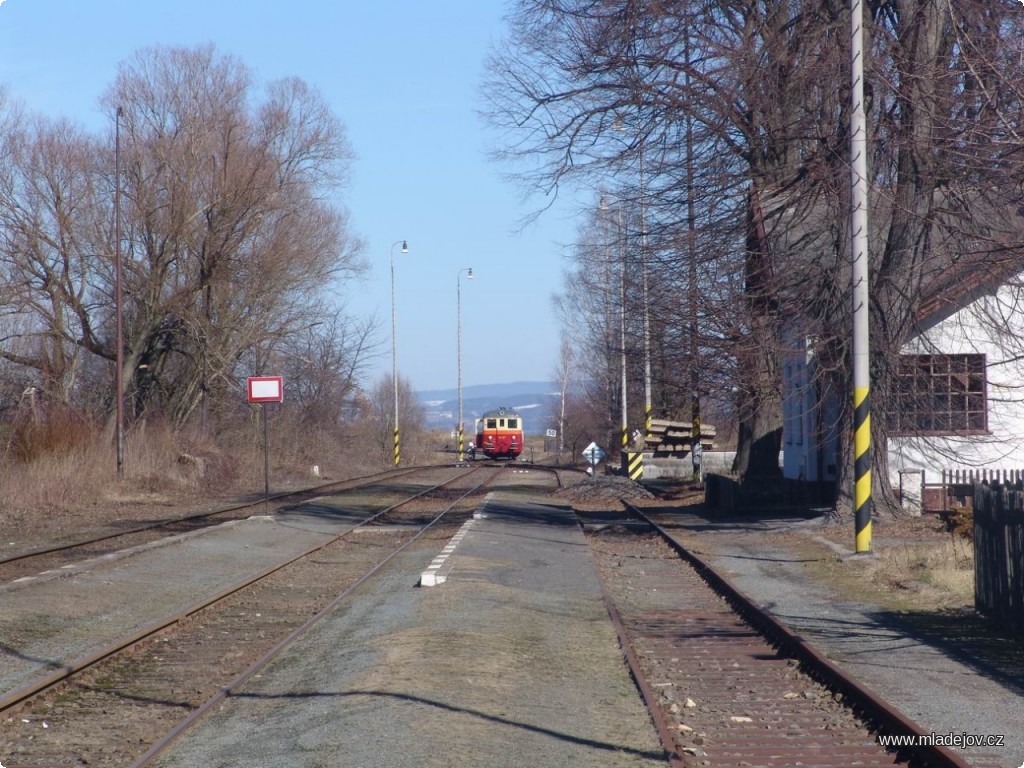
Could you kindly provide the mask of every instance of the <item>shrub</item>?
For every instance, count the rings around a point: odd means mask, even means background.
[[[66,455],[85,448],[93,443],[97,429],[95,424],[88,418],[61,404],[51,404],[43,407],[20,413],[14,423],[8,447],[9,458],[17,462],[32,462],[47,456]]]

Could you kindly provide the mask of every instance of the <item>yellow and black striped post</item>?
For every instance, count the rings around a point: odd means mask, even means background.
[[[638,481],[643,478],[643,452],[625,452],[623,455],[623,471],[631,480]]]
[[[394,457],[394,464],[396,467],[400,465],[400,443],[399,430],[396,426],[393,433]]]
[[[649,439],[651,434],[652,420],[652,407],[649,402],[645,407],[645,430],[644,435],[645,439]]]
[[[463,431],[461,427],[458,430],[458,461],[462,463],[464,456],[464,446]]]
[[[864,86],[863,63],[865,56],[863,28],[863,0],[852,0],[851,35],[850,149],[851,153],[851,286],[853,321],[852,356],[852,375],[854,410],[855,548],[857,553],[869,553],[871,548],[872,484],[872,461],[870,411],[869,254],[868,157],[869,146],[864,103]]]
[[[872,463],[870,409],[870,387],[857,387],[855,393],[854,428],[855,468],[855,550],[859,553],[869,552],[871,548],[872,490]]]

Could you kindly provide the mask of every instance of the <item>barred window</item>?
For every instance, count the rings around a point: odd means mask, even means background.
[[[966,435],[987,433],[987,397],[986,360],[983,354],[949,355],[901,355],[893,389],[893,406],[889,413],[890,435]]]

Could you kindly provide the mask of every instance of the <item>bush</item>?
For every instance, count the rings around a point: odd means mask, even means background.
[[[87,417],[77,413],[65,405],[54,404],[20,413],[14,423],[8,448],[9,459],[23,463],[36,461],[44,457],[66,455],[83,449],[92,444],[96,431],[96,425]]]

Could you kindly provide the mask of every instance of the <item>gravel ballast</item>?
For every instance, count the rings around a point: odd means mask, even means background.
[[[17,688],[191,605],[221,589],[241,581],[288,556],[293,556],[328,539],[322,532],[289,531],[286,537],[272,517],[256,517],[210,530],[184,535],[80,564],[74,568],[3,586],[0,592],[5,607],[0,622],[0,685],[4,691]],[[133,599],[140,594],[146,595],[146,600]]]
[[[872,603],[850,600],[808,572],[805,551],[785,548],[775,536],[766,544],[768,535],[783,532],[815,537],[815,529],[802,520],[721,520],[717,525],[713,515],[672,515],[672,529],[679,532],[683,543],[695,549],[716,568],[727,575],[736,586],[848,670],[880,696],[929,731],[938,735],[997,735],[1003,737],[1003,746],[955,750],[971,762],[1019,767],[1024,761],[1024,669],[1020,663],[996,666],[942,641],[914,631],[912,621]],[[869,562],[848,561],[846,568],[866,568]]]

